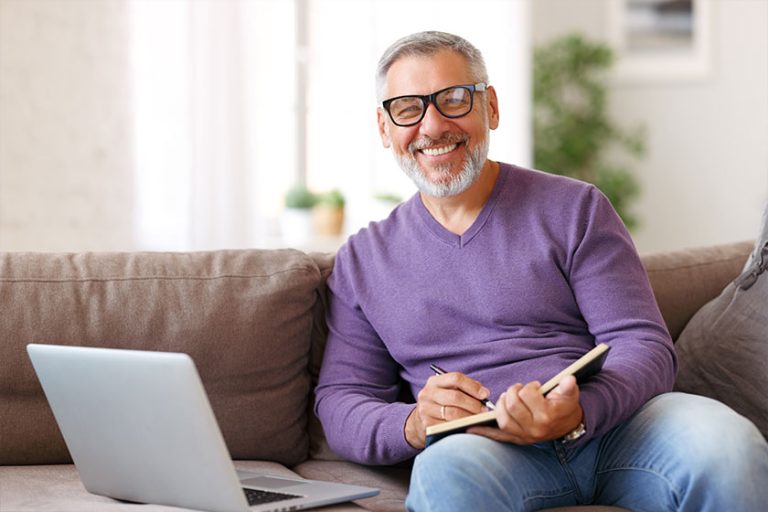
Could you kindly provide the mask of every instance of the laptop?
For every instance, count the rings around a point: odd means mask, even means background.
[[[193,361],[187,354],[115,349],[29,344],[27,350],[33,365],[85,488],[92,493],[131,502],[167,505],[219,512],[268,511],[296,510],[376,496],[380,490],[374,488],[239,471],[235,469]]]

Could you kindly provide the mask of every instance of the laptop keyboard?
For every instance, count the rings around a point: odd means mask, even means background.
[[[249,506],[286,500],[301,498],[303,496],[261,490],[248,488],[243,488]]]

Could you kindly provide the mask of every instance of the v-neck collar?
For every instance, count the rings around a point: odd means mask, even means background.
[[[435,219],[424,204],[420,194],[416,194],[416,208],[419,215],[429,231],[445,243],[450,246],[458,248],[462,248],[469,244],[482,229],[486,223],[493,209],[497,202],[500,191],[503,187],[509,174],[505,165],[500,163],[498,176],[491,193],[474,222],[470,226],[463,234],[459,235],[452,232],[447,229]]]

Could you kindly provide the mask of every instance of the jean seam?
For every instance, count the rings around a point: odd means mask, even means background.
[[[576,489],[567,489],[562,491],[552,491],[551,493],[547,493],[528,496],[524,498],[523,502],[527,504],[528,503],[534,500],[558,498],[562,497],[567,496],[576,492]]]
[[[653,475],[662,480],[667,484],[672,494],[676,504],[681,502],[681,497],[683,493],[675,487],[674,482],[662,473],[650,468],[627,466],[618,466],[616,467],[608,468],[596,471],[595,475],[600,475],[613,472],[622,471],[639,471]]]
[[[568,479],[575,495],[576,501],[579,503],[585,503],[587,498],[583,493],[577,478],[568,462],[576,456],[576,451],[558,441],[552,441],[552,446],[555,452],[562,470]]]

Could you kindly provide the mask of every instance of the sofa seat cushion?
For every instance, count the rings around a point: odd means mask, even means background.
[[[177,512],[188,509],[158,505],[139,505],[120,501],[87,492],[80,480],[75,465],[36,465],[34,466],[0,466],[0,481],[1,485],[0,510],[19,512]],[[262,472],[274,475],[294,477],[298,475],[278,463],[249,461],[240,461],[236,463],[237,469],[256,472]]]
[[[404,503],[410,479],[410,468],[398,466],[365,466],[345,461],[315,460],[308,460],[292,469],[305,478],[310,479],[345,483],[349,484],[375,487],[380,489],[380,495],[355,502],[367,509],[378,512],[402,512],[404,508]]]
[[[70,458],[25,351],[26,343],[40,343],[186,352],[195,362],[233,459],[270,460],[293,466],[307,457],[309,444],[306,430],[310,378],[307,370],[314,308],[321,279],[316,263],[302,252],[290,250],[246,250],[184,253],[89,253],[76,254],[0,253],[0,439],[0,464],[53,464],[70,462]]]

